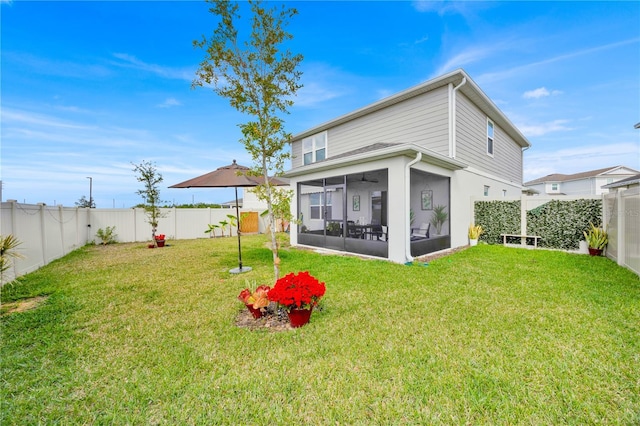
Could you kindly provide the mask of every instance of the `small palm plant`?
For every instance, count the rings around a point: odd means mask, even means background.
[[[233,227],[237,227],[237,220],[236,216],[229,214],[227,216],[228,220],[229,230],[229,236],[232,236],[232,229]]]
[[[431,223],[436,228],[436,234],[440,235],[443,224],[447,221],[448,215],[445,210],[447,206],[441,205],[436,205],[433,210],[432,219]]]
[[[479,237],[483,232],[483,228],[479,225],[473,225],[473,224],[469,226],[468,235],[469,239],[474,240],[480,239],[479,238]]]
[[[14,236],[10,234],[6,236],[0,235],[0,285],[5,284],[5,273],[12,265],[12,259],[21,259],[25,257],[17,251],[17,247],[22,243]]]
[[[604,250],[608,243],[608,235],[606,231],[601,227],[597,227],[590,222],[590,227],[588,231],[583,231],[584,236],[589,248],[600,250]]]
[[[208,224],[209,229],[203,232],[207,233],[211,233],[212,237],[214,238],[216,237],[215,230],[221,227],[220,226],[219,224]]]

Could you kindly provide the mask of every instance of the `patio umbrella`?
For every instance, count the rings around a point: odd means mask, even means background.
[[[203,188],[211,188],[234,187],[235,191],[236,217],[238,225],[238,267],[230,270],[231,273],[241,273],[251,271],[252,267],[243,266],[241,254],[241,243],[239,227],[240,227],[238,200],[238,187],[254,187],[263,183],[263,177],[252,176],[245,174],[250,170],[247,166],[237,165],[235,158],[231,165],[221,167],[211,172],[171,186],[168,188],[190,188],[194,187]],[[279,179],[272,177],[269,180],[272,185],[285,185],[286,183]]]

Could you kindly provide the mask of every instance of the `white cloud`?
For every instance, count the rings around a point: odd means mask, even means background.
[[[27,112],[3,108],[2,111],[2,118],[5,128],[9,125],[19,123],[38,126],[59,128],[72,129],[92,129],[93,127],[84,125],[66,122],[56,117],[39,115],[34,113]]]
[[[549,133],[563,131],[569,131],[574,129],[568,126],[567,127],[568,120],[557,119],[549,122],[538,124],[521,124],[516,126],[526,137],[530,137],[541,136]]]
[[[112,55],[120,61],[112,61],[111,63],[117,66],[136,69],[152,73],[164,78],[183,80],[191,82],[195,76],[195,69],[180,69],[162,66],[155,64],[150,64],[139,60],[136,56],[125,53],[115,53]]]
[[[421,38],[414,41],[414,43],[415,45],[424,43],[428,41],[429,40],[429,36],[425,36]]]
[[[449,13],[452,14],[458,14],[466,16],[471,14],[473,9],[484,8],[491,7],[491,6],[480,2],[470,1],[465,2],[444,0],[431,1],[421,0],[416,0],[411,3],[413,7],[417,12],[425,13],[434,12],[441,16]]]
[[[166,99],[163,103],[157,105],[157,107],[164,108],[168,108],[176,106],[181,106],[182,104],[181,102],[176,99],[172,97]]]
[[[552,96],[556,96],[562,94],[562,92],[558,90],[554,90],[550,91],[544,87],[542,87],[529,91],[528,91],[523,94],[523,98],[528,99],[538,99],[544,97]]]
[[[601,51],[605,51],[626,45],[638,43],[640,38],[635,38],[631,39],[625,40],[604,45],[587,48],[559,55],[538,61],[524,64],[500,71],[491,73],[486,73],[473,80],[481,84],[485,84],[521,75],[525,71],[542,65],[546,65],[577,57],[588,55]]]

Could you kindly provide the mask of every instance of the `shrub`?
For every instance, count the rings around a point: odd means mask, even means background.
[[[101,240],[101,244],[104,245],[111,244],[117,242],[116,238],[117,236],[118,235],[114,233],[116,227],[114,226],[110,227],[108,225],[104,231],[101,227],[96,233],[96,236]]]

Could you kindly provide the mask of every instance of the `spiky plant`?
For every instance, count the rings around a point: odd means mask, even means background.
[[[6,236],[0,235],[0,285],[5,283],[5,273],[12,265],[12,259],[20,259],[25,257],[17,251],[17,248],[21,243],[16,237],[11,234]]]

